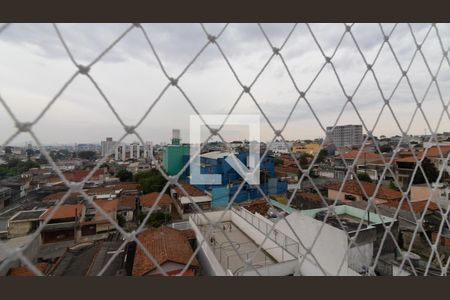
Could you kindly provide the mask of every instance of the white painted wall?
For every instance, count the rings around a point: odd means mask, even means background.
[[[396,265],[392,265],[392,270],[393,274],[391,275],[396,276],[411,276],[412,274],[405,270],[401,269],[397,266]]]
[[[186,265],[174,262],[169,261],[164,263],[160,266],[166,273],[179,270],[181,271]],[[152,271],[146,274],[146,275],[150,275],[161,274],[161,273],[158,267]]]
[[[339,274],[342,276],[359,276],[359,274],[349,268],[346,253],[348,244],[347,237],[344,232],[327,224],[325,224],[316,244],[312,250],[312,254],[317,258],[322,268],[318,267],[315,261],[311,255],[307,255],[299,270],[301,275],[308,276],[336,275],[343,259],[344,262]],[[253,221],[249,218],[246,220],[239,215],[232,211],[227,211],[222,221],[231,221],[242,231],[257,244],[261,244],[266,235],[254,226],[258,224],[260,228],[264,228],[264,224],[272,225],[274,223],[260,215],[256,214]],[[299,212],[295,212],[287,217],[288,221],[294,229],[302,242],[306,247],[310,247],[322,223],[308,216],[301,215]],[[286,252],[277,244],[271,240],[267,239],[262,247],[267,252],[278,262],[282,262],[285,267],[290,269],[284,269],[282,271],[291,272],[293,260],[297,260],[296,265],[302,260],[303,256],[295,257]],[[207,242],[202,245],[199,255],[208,263],[207,269],[212,270],[212,275],[225,276],[229,273],[222,266]],[[196,224],[206,225],[209,222],[202,216],[197,214],[190,217],[189,221],[196,235],[198,243],[203,242],[203,236]],[[285,221],[280,221],[275,226],[276,229],[294,240],[298,240],[295,235],[288,226]],[[205,213],[212,222],[217,222],[223,211]],[[300,253],[306,253],[306,252],[300,245]],[[291,261],[288,265],[283,263]],[[257,224],[252,225],[249,221]]]
[[[249,237],[258,245],[262,244],[265,238],[265,234],[264,234],[252,225],[245,220],[245,219],[233,212],[232,211],[231,217],[231,221],[242,231]],[[271,240],[267,239],[264,243],[262,247],[269,254],[278,262],[286,261],[291,260],[297,258],[284,251],[281,247]]]
[[[191,228],[195,233],[198,245],[199,245],[203,242],[200,250],[199,251],[199,257],[202,263],[202,266],[208,271],[209,275],[214,276],[227,276],[226,270],[222,266],[216,257],[213,251],[210,247],[208,243],[203,241],[204,239],[203,235],[200,231],[193,219],[194,215],[189,218],[189,221]],[[204,224],[207,224],[206,220]],[[209,217],[210,212],[207,216]]]
[[[337,275],[342,261],[345,260],[339,275],[355,275],[353,271],[349,271],[346,253],[348,242],[346,234],[343,231],[325,223],[314,247],[310,251],[319,262],[323,269],[332,275]],[[277,223],[275,227],[282,232],[293,239],[297,240],[296,234],[305,248],[310,248],[323,223],[308,216],[305,216],[296,211],[286,217],[287,220],[295,232],[293,232],[286,222],[282,220]],[[307,268],[299,271],[304,275],[309,275],[304,273],[317,273],[317,270]],[[306,253],[306,249],[301,247],[300,252]],[[311,274],[314,275],[323,275],[321,271],[319,274]],[[311,260],[313,259],[311,255]]]
[[[300,267],[300,274],[307,276],[313,276],[334,275],[330,272],[322,265],[322,269],[318,266],[311,255],[307,255],[304,261],[302,255],[295,257],[285,251],[276,243],[271,240],[266,240],[262,247],[269,254],[278,262],[288,262],[294,259],[298,260],[295,264]],[[251,218],[245,219],[233,212],[231,215],[232,222],[234,223],[257,244],[261,244],[265,237],[265,234],[257,229],[246,221],[246,220],[250,221]],[[260,215],[256,214],[256,219],[268,224],[269,226],[274,223]],[[295,246],[288,246],[291,253],[298,253],[296,244]],[[347,268],[343,268],[340,275],[349,275],[347,272]],[[297,240],[295,237],[290,236],[284,232],[282,232],[291,238]],[[286,264],[284,268],[290,268],[290,264]],[[260,229],[265,227],[259,223]],[[291,270],[285,269],[283,270],[287,272],[291,272]],[[327,245],[330,249],[334,246]],[[277,226],[279,223],[274,227],[278,230]],[[353,271],[350,275],[355,275]],[[303,229],[308,230],[308,227]],[[299,263],[303,261],[301,265]],[[275,271],[272,267],[272,271]],[[276,271],[280,272],[280,270]]]

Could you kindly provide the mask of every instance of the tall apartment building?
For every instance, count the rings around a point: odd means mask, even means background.
[[[113,153],[115,142],[112,137],[108,137],[107,136],[106,141],[101,141],[101,155],[104,156],[108,153],[113,154]]]
[[[145,159],[149,159],[150,157],[150,152],[152,148],[152,146],[151,142],[145,142],[145,144],[140,146],[139,142],[134,142],[128,145],[124,143],[119,144],[115,149],[115,155],[114,157],[116,161],[120,160],[125,161],[128,159],[138,159],[136,160]]]
[[[357,145],[361,145],[363,141],[362,125],[344,125],[342,126],[336,126],[332,132],[330,138],[331,136],[332,141],[328,140],[329,142],[334,144],[337,147],[341,147]],[[327,131],[333,130],[333,127],[327,127]]]

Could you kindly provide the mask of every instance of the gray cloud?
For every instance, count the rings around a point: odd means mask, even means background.
[[[32,120],[75,70],[50,24],[14,24],[0,35],[0,94],[22,120]],[[153,102],[167,83],[142,33],[136,27],[94,66],[91,73],[126,123],[135,123]],[[39,137],[47,143],[97,142],[107,136],[118,136],[121,132],[117,121],[103,99],[86,78],[79,77],[67,89],[36,128]],[[215,45],[209,45],[180,81],[180,85],[201,113],[227,113],[242,90]],[[162,62],[170,76],[177,76],[208,40],[199,24],[143,24]],[[272,54],[270,47],[256,24],[230,24],[219,40],[219,44],[243,83],[249,84]],[[279,58],[275,57],[253,87],[252,92],[269,118],[277,127],[282,125],[298,96]],[[158,142],[169,140],[171,128],[182,127],[182,134],[188,135],[189,115],[195,112],[175,88],[171,87],[155,107],[140,129],[144,139]],[[90,62],[125,30],[130,24],[58,24],[59,28],[76,60],[84,64]],[[300,89],[305,90],[324,63],[324,59],[305,24],[299,24],[282,52],[294,79]],[[307,94],[308,100],[325,127],[334,123],[345,100],[343,93],[331,68],[325,67]],[[347,93],[352,93],[366,69],[363,60],[350,36],[346,36],[332,60]],[[363,117],[373,124],[383,102],[372,74],[368,74],[355,96],[354,102]],[[319,127],[302,99],[285,131],[287,139],[322,137]],[[353,24],[352,31],[367,60],[372,63],[383,41],[382,32],[377,24]],[[386,96],[390,95],[401,73],[389,48],[385,45],[373,68]],[[416,49],[407,25],[401,23],[396,28],[390,40],[402,67],[406,67]],[[326,55],[331,55],[345,30],[344,24],[310,24],[311,28]],[[408,124],[415,104],[407,84],[402,83],[392,98],[392,105],[402,124]],[[422,57],[417,55],[408,74],[418,97],[422,98],[430,78]],[[439,40],[432,30],[422,49],[432,70],[436,70],[442,56]],[[261,24],[275,47],[281,46],[293,24]],[[427,117],[437,119],[442,110],[438,93],[434,92],[427,97]],[[449,100],[450,69],[445,61],[438,79],[445,101]],[[0,108],[0,143],[15,131],[2,106]],[[383,112],[384,123],[380,125],[380,134],[397,134],[398,130],[391,116]],[[254,103],[244,96],[234,113],[260,113]],[[438,24],[442,42],[446,48],[450,43],[450,25]],[[419,42],[423,39],[430,24],[412,24],[413,30]],[[359,122],[351,108],[344,112],[340,122]],[[217,35],[224,24],[204,24],[210,34]],[[417,121],[410,130],[422,134],[425,121]],[[263,136],[270,139],[271,135],[265,123]],[[393,25],[383,24],[384,32],[389,32]],[[14,142],[19,143],[30,138],[20,136]]]

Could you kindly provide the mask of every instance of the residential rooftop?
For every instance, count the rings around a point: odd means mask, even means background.
[[[25,266],[21,266],[19,267],[15,267],[10,269],[8,273],[8,276],[36,276],[36,274],[32,271],[31,271],[29,267]],[[39,271],[45,275],[50,266],[49,264],[45,262],[41,262],[34,265]]]
[[[151,193],[145,194],[141,196],[140,197],[140,202],[141,206],[150,207],[152,207],[156,202],[160,194],[159,192],[153,192]],[[168,205],[172,204],[172,200],[170,196],[164,193],[163,193],[158,203],[160,205]]]
[[[210,159],[219,159],[224,158],[230,155],[231,154],[230,152],[220,151],[212,151],[210,152],[206,152],[208,153],[201,154],[201,158],[202,157]]]
[[[47,209],[40,209],[36,210],[22,211],[19,212],[10,219],[9,222],[21,221],[30,220],[39,220],[39,219],[41,216],[46,210]]]
[[[142,244],[155,259],[160,266],[166,262],[173,262],[181,264],[188,264],[193,254],[193,251],[187,239],[186,235],[182,233],[182,231],[165,226],[161,226],[158,228],[150,228],[138,234],[137,237]],[[135,276],[142,276],[156,269],[158,267],[147,256],[143,250],[137,245],[133,266],[132,275]],[[191,266],[198,267],[199,264],[195,256],[191,262]]]
[[[82,211],[85,205],[81,204],[62,204],[57,209],[55,205],[51,207],[40,217],[41,220],[45,220],[52,212],[52,211],[56,209],[55,213],[52,215],[51,219],[53,220],[58,219],[62,219],[79,217],[82,215]]]
[[[180,183],[180,184],[186,192],[188,194],[192,197],[205,196],[206,194],[206,193],[194,186],[186,183]],[[184,197],[186,196],[184,192],[177,186],[176,185],[175,190],[178,195],[178,197]]]
[[[398,200],[402,198],[402,193],[393,189],[380,185],[376,195],[374,194],[377,186],[376,184],[364,181],[360,181],[360,185],[357,180],[347,180],[344,185],[342,192],[347,193],[363,196],[367,195],[368,197],[372,197],[384,200]],[[339,191],[343,182],[335,182],[327,185],[327,188],[332,190]]]

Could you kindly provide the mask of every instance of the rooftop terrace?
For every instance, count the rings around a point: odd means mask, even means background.
[[[205,236],[206,240],[209,244],[217,258],[223,267],[230,270],[234,274],[238,273],[248,268],[243,261],[252,258],[252,265],[258,268],[271,264],[275,262],[271,256],[267,252],[262,249],[258,252],[259,245],[258,245],[235,225],[232,221],[221,222],[220,225],[224,231],[217,229],[213,229],[210,234],[206,234],[210,226],[202,224],[199,228]],[[227,238],[225,235],[223,231],[226,232]]]

